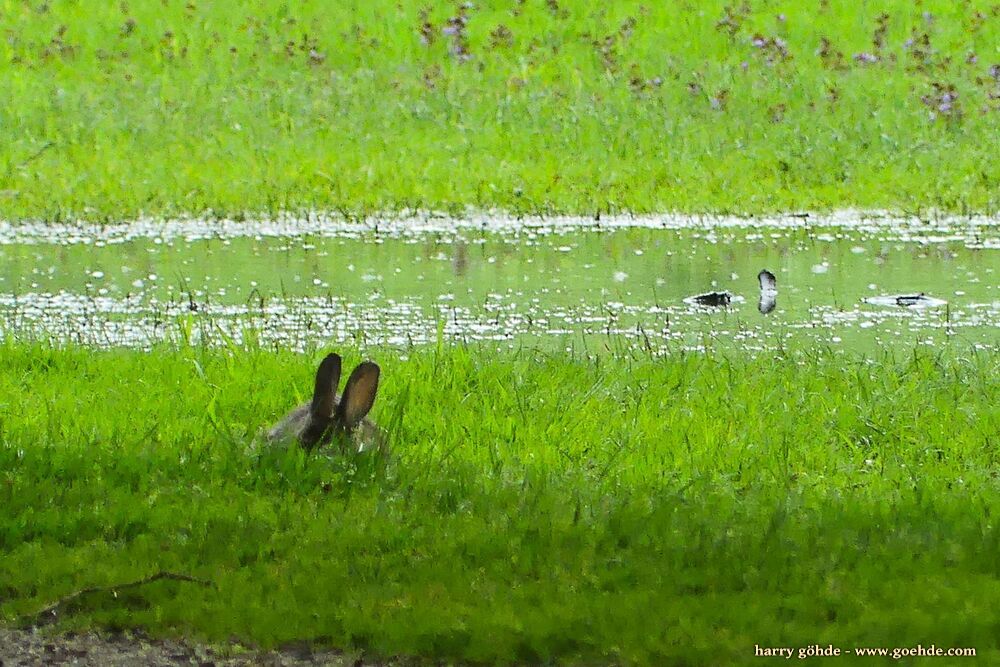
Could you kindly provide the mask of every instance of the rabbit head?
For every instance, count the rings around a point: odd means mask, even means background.
[[[366,418],[374,403],[378,387],[380,367],[371,361],[365,361],[355,367],[347,381],[342,394],[337,394],[341,371],[341,356],[331,353],[324,358],[318,368],[311,402],[297,407],[269,431],[267,438],[272,442],[296,439],[307,451],[337,439],[344,443],[350,442],[358,434],[362,439],[378,434],[378,428]]]

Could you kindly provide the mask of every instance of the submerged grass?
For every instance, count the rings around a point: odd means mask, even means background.
[[[406,208],[461,210],[468,206],[534,213],[680,210],[748,213],[851,206],[996,212],[1000,169],[1000,11],[993,0],[859,3],[829,0],[812,3],[744,2],[586,2],[526,0],[428,4],[411,0],[325,3],[247,2],[80,3],[0,0],[0,124],[8,140],[0,143],[0,213],[6,218],[104,217],[322,209],[354,214]]]
[[[668,664],[753,662],[754,645],[915,646],[974,647],[980,656],[1000,657],[998,486],[996,478],[1000,357],[996,353],[940,356],[928,352],[873,358],[825,353],[753,358],[691,357],[650,358],[626,351],[598,358],[456,347],[373,354],[383,366],[383,383],[374,416],[391,430],[394,454],[389,463],[366,457],[313,456],[254,448],[254,436],[307,393],[315,358],[257,349],[238,352],[189,348],[97,351],[7,341],[0,355],[0,613],[10,622],[76,589],[142,578],[162,569],[214,580],[214,589],[168,580],[112,597],[92,595],[63,616],[63,626],[145,627],[158,634],[184,633],[220,641],[234,636],[268,646],[298,638],[385,654],[479,661],[615,661]]]

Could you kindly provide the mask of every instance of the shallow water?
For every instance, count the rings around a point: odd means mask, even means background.
[[[149,346],[163,339],[224,344],[252,337],[266,343],[298,348],[344,344],[409,346],[444,339],[588,350],[634,345],[659,352],[713,348],[759,350],[801,346],[870,350],[883,346],[938,345],[1000,348],[1000,221],[988,218],[926,221],[843,215],[814,221],[795,216],[749,220],[690,218],[616,218],[587,226],[582,218],[516,221],[509,218],[452,220],[436,217],[351,224],[316,218],[302,221],[205,223],[190,221],[97,227],[0,226],[0,307],[3,335],[41,335],[99,346]],[[774,304],[762,302],[756,276],[766,268],[778,277]],[[712,291],[731,293],[728,307],[702,306],[688,297]]]

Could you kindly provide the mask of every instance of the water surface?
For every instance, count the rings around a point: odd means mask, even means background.
[[[3,335],[40,335],[98,346],[149,346],[164,339],[224,344],[252,337],[265,343],[298,348],[344,344],[408,346],[443,340],[482,341],[500,346],[534,345],[597,351],[606,346],[638,346],[660,352],[714,348],[765,350],[796,346],[870,350],[886,346],[936,345],[998,348],[1000,338],[1000,221],[984,218],[955,221],[843,216],[814,220],[796,216],[750,220],[661,217],[588,220],[580,218],[517,221],[509,218],[453,220],[431,216],[418,220],[339,222],[321,218],[272,222],[145,222],[106,226],[0,225],[0,307]],[[757,273],[764,268],[776,274],[778,290],[769,313],[759,301]],[[688,298],[711,290],[732,294],[728,307],[702,307]]]

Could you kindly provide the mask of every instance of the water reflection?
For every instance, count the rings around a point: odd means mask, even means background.
[[[1000,346],[1000,244],[994,243],[998,227],[982,224],[972,245],[963,230],[938,227],[919,233],[888,226],[880,237],[865,229],[839,227],[808,230],[776,226],[542,232],[527,228],[506,235],[471,230],[392,236],[358,233],[353,236],[229,237],[188,241],[163,237],[50,244],[39,241],[0,246],[0,335],[31,334],[95,345],[149,346],[161,340],[240,341],[251,339],[298,348],[335,342],[403,346],[453,340],[593,349],[624,342],[659,351],[717,348],[763,350],[796,345],[867,349],[887,345],[955,342],[990,347]],[[932,283],[935,295],[917,291]]]

